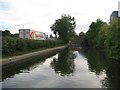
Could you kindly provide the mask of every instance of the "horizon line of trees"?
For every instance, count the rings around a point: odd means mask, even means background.
[[[18,38],[19,36],[19,34],[17,33],[13,34],[12,35],[10,31],[6,29],[5,31],[0,30],[0,32],[2,35],[2,37],[14,37]]]

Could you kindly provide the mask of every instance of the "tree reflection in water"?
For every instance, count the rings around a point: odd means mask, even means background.
[[[73,51],[71,51],[67,48],[63,50],[58,54],[58,58],[54,58],[52,62],[51,61],[51,66],[54,70],[55,72],[60,74],[62,76],[71,76],[72,74],[72,77],[75,70],[74,58],[75,59],[76,58],[76,54],[73,53]]]
[[[102,83],[103,87],[113,88],[117,88],[113,90],[118,90],[120,87],[120,62],[115,61],[111,61],[105,65],[105,69],[107,77],[102,80]],[[111,89],[110,88],[110,90],[111,90]]]
[[[90,71],[93,72],[98,76],[100,76],[102,73],[103,71],[106,75],[106,76],[105,78],[101,80],[102,87],[104,88],[108,88],[108,90],[111,89],[109,90],[113,90],[110,88],[120,88],[120,63],[119,61],[111,60],[109,59],[105,53],[106,52],[102,52],[97,50],[98,51],[91,49],[93,50],[89,49],[87,50],[80,50],[79,53],[83,53],[87,59],[89,68]],[[116,90],[118,89],[113,89]]]

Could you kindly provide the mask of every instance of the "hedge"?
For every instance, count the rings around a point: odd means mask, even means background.
[[[11,54],[16,52],[17,50],[18,52],[21,51],[19,52],[23,51],[37,49],[45,48],[49,48],[61,45],[64,43],[60,40],[36,40],[24,39],[9,37],[3,37],[2,40],[2,53],[5,54]]]

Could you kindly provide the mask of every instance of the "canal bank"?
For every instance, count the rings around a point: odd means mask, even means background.
[[[63,45],[65,46],[54,47],[56,48],[51,48],[39,51],[26,54],[12,57],[3,59],[2,62],[3,69],[4,67],[8,67],[8,66],[16,63],[20,61],[27,60],[29,60],[29,58],[39,55],[44,55],[46,53],[54,52],[55,51],[63,49],[67,47],[67,45]]]

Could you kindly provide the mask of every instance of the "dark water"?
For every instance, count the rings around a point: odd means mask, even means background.
[[[30,59],[29,62],[25,62],[18,65],[19,64],[10,67],[10,68],[3,70],[3,78],[2,82],[3,88],[107,88],[119,88],[120,84],[120,62],[115,61],[107,59],[106,55],[97,51],[93,50],[69,49],[65,49],[58,52],[50,52],[49,54],[42,56],[44,57],[38,56]]]

